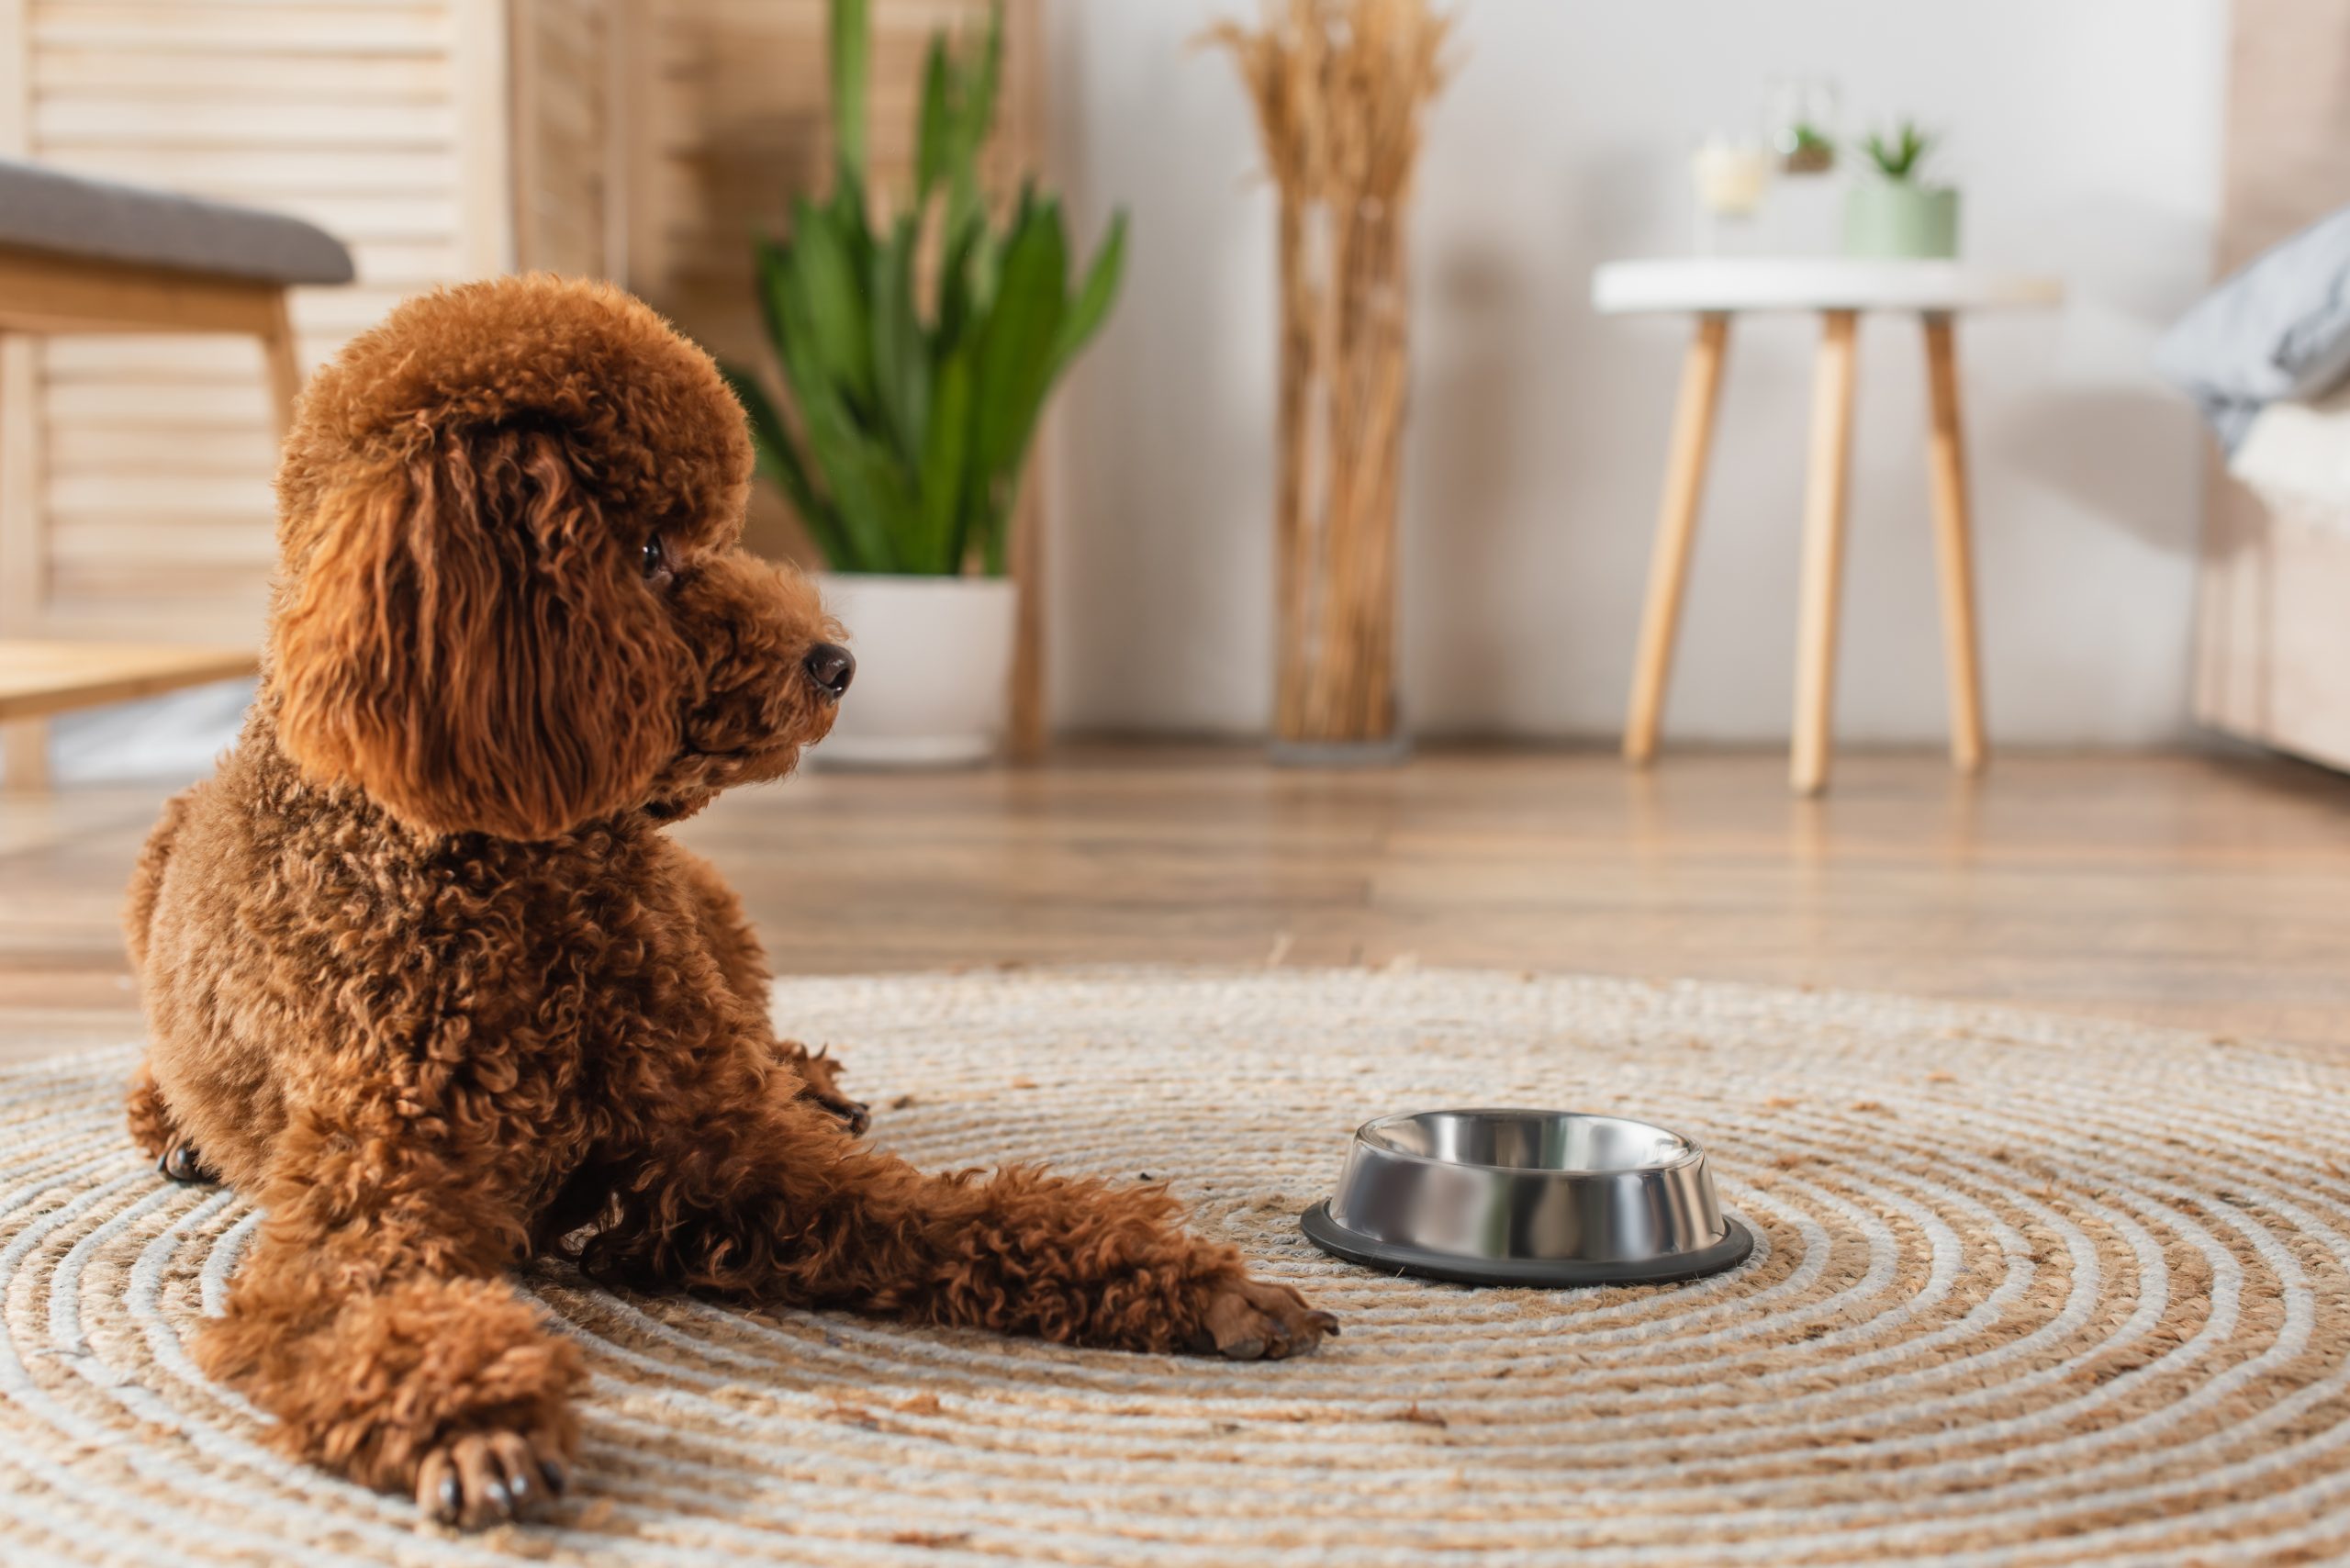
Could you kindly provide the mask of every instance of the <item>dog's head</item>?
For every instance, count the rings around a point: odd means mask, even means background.
[[[854,666],[807,581],[738,545],[753,460],[742,411],[708,357],[643,305],[613,287],[537,275],[467,285],[411,299],[349,346],[308,388],[278,475],[281,560],[265,682],[281,745],[309,778],[359,787],[405,824],[424,831],[541,840],[605,814],[642,808],[664,818],[686,814],[729,783],[779,777],[827,730]]]

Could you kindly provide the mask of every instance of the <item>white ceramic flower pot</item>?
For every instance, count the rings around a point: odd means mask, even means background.
[[[879,768],[944,767],[983,764],[996,756],[1007,730],[1017,587],[1005,577],[821,574],[817,578],[826,609],[844,625],[857,665],[831,735],[807,754],[811,766]]]

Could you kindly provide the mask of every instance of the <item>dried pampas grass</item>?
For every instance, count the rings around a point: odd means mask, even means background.
[[[1281,300],[1279,487],[1276,515],[1281,625],[1277,734],[1284,741],[1313,744],[1382,743],[1394,733],[1395,519],[1408,367],[1405,213],[1426,109],[1446,77],[1441,55],[1450,23],[1422,0],[1267,0],[1262,26],[1219,25],[1207,38],[1231,53],[1254,102],[1268,170],[1279,189]]]

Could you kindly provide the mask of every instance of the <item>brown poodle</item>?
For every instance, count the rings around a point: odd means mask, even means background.
[[[281,559],[260,697],[218,776],[173,801],[141,857],[127,922],[152,1026],[151,1054],[130,1097],[132,1132],[171,1175],[225,1179],[267,1210],[226,1305],[194,1343],[200,1363],[274,1416],[285,1449],[468,1527],[497,1521],[565,1488],[576,1447],[582,1356],[515,1295],[503,1273],[521,1258],[559,1249],[599,1282],[874,1313],[1094,1346],[1275,1357],[1309,1350],[1337,1325],[1287,1288],[1250,1280],[1235,1249],[1185,1234],[1165,1193],[1014,1170],[931,1176],[856,1140],[864,1110],[838,1094],[830,1064],[774,1036],[759,946],[720,877],[661,832],[733,784],[781,778],[827,729],[854,667],[810,585],[737,545],[752,464],[743,415],[706,355],[611,287],[530,276],[420,297],[350,345],[308,390],[278,476]]]

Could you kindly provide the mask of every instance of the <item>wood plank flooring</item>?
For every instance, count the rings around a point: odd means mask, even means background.
[[[2350,780],[2279,760],[2217,756],[2003,756],[1975,782],[1928,755],[1845,755],[1827,799],[1790,800],[1780,753],[1673,754],[1645,774],[1600,753],[1436,751],[1392,771],[1276,772],[1243,750],[1084,745],[1036,768],[935,776],[818,774],[728,798],[678,831],[741,888],[779,970],[815,972],[1015,963],[1342,964],[1405,961],[1906,991],[2141,1018],[2232,1034],[2350,1042]],[[139,1016],[115,924],[129,868],[166,789],[157,785],[0,798],[0,1060],[137,1034]]]

